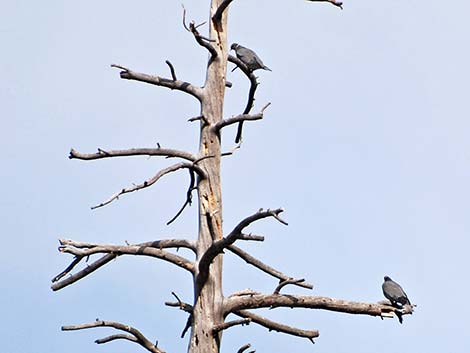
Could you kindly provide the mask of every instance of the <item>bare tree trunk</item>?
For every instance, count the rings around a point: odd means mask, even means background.
[[[226,33],[227,9],[222,16],[220,22],[210,21],[210,37],[213,47],[217,52],[217,56],[209,60],[201,107],[201,128],[199,154],[202,159],[200,166],[206,171],[207,177],[199,181],[198,185],[199,213],[199,232],[197,246],[197,265],[201,258],[214,241],[222,239],[223,235],[222,224],[222,206],[220,172],[221,147],[220,132],[212,127],[222,119],[227,61],[227,40]],[[222,256],[217,256],[212,263],[208,274],[198,272],[200,267],[196,266],[195,282],[195,302],[193,306],[191,338],[188,351],[192,353],[219,352],[221,333],[213,334],[212,329],[215,325],[222,324],[224,320],[223,315],[222,268],[223,264]],[[222,0],[211,0],[210,19],[212,19]]]

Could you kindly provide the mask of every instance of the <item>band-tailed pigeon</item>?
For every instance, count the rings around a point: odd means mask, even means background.
[[[384,283],[382,284],[382,288],[384,296],[391,301],[392,305],[396,307],[401,307],[404,305],[411,305],[411,304],[406,294],[400,285],[392,280],[390,277],[386,276],[384,278]]]
[[[247,67],[250,71],[254,71],[258,69],[262,69],[272,71],[271,69],[264,65],[262,61],[255,52],[251,50],[236,43],[231,44],[231,50],[235,50],[237,58],[241,60]]]

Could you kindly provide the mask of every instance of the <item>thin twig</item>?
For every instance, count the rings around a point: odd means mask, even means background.
[[[165,61],[168,66],[169,66],[171,74],[173,81],[177,81],[177,77],[176,76],[174,67],[170,61],[168,60]]]
[[[193,170],[189,169],[190,180],[190,184],[188,188],[188,190],[186,194],[186,199],[184,204],[173,218],[169,220],[166,224],[169,225],[177,219],[181,214],[187,205],[191,206],[192,202],[192,191],[198,188],[194,186],[195,184],[195,175]]]
[[[145,181],[140,184],[134,185],[131,187],[121,189],[120,191],[114,194],[108,199],[98,205],[91,207],[91,209],[95,209],[100,208],[107,205],[116,200],[122,195],[130,193],[144,189],[149,187],[156,183],[159,179],[165,175],[176,171],[185,168],[190,169],[198,173],[201,177],[205,178],[205,172],[198,166],[194,163],[182,162],[160,170],[156,175]]]
[[[305,282],[305,279],[295,279],[291,278],[289,279],[280,281],[279,285],[276,287],[273,293],[274,294],[279,294],[281,289],[285,286],[291,284],[297,284]]]
[[[251,344],[247,343],[249,344],[246,344],[242,346],[238,349],[237,353],[243,353],[243,352],[251,347]]]
[[[59,290],[67,286],[72,284],[85,277],[106,264],[116,258],[118,255],[111,253],[103,256],[94,262],[75,274],[53,284],[51,287],[52,290],[55,291]]]
[[[243,319],[230,321],[222,324],[216,325],[213,328],[213,334],[217,334],[219,332],[227,329],[234,326],[241,325],[249,325],[252,319],[246,318]]]

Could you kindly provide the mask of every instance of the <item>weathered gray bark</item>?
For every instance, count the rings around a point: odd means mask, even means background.
[[[201,103],[201,128],[199,152],[200,157],[204,158],[199,164],[206,172],[206,177],[198,182],[199,219],[199,232],[197,244],[197,263],[215,240],[219,240],[223,237],[222,226],[222,200],[220,174],[221,144],[220,133],[212,127],[222,119],[227,61],[227,37],[226,28],[228,8],[222,15],[220,22],[209,21],[210,27],[209,37],[212,45],[217,52],[217,57],[209,59],[206,78]],[[192,353],[219,352],[221,334],[213,334],[212,329],[214,325],[223,323],[222,256],[218,256],[213,260],[208,273],[200,272],[199,266],[196,266],[194,289],[195,302],[193,306],[191,338],[188,351]],[[222,0],[211,0],[210,19],[215,14]]]

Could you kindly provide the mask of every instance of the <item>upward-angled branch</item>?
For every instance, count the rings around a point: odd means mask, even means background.
[[[92,160],[107,158],[117,157],[138,156],[163,156],[169,158],[181,158],[190,161],[196,160],[196,158],[193,154],[183,151],[173,149],[157,148],[135,148],[123,150],[108,150],[98,149],[98,153],[92,153],[88,154],[79,152],[72,148],[69,155],[69,159]]]
[[[184,81],[165,78],[159,76],[155,76],[137,72],[135,72],[123,66],[115,64],[112,64],[111,67],[117,68],[121,69],[120,76],[123,79],[133,80],[147,83],[167,88],[181,91],[189,94],[201,101],[202,93],[202,89]]]
[[[160,349],[147,338],[138,330],[128,325],[123,324],[118,322],[98,320],[97,321],[89,323],[77,325],[62,326],[62,331],[67,331],[80,330],[99,327],[110,327],[128,333],[133,336],[125,335],[114,335],[101,339],[95,341],[95,343],[102,344],[117,339],[126,339],[130,341],[138,344],[152,353],[166,353]]]
[[[186,10],[183,5],[183,25],[186,30],[191,33],[192,33],[195,39],[199,45],[205,48],[210,52],[211,56],[211,60],[215,59],[218,55],[217,51],[215,49],[210,42],[212,42],[212,40],[201,35],[197,29],[199,27],[205,24],[205,22],[202,23],[198,25],[196,25],[194,21],[190,21],[189,28],[186,23]]]
[[[258,220],[269,217],[273,217],[283,224],[287,225],[287,223],[280,218],[279,215],[284,210],[281,208],[273,210],[261,210],[241,221],[232,231],[228,236],[219,240],[214,242],[205,252],[200,259],[198,267],[199,271],[197,281],[200,288],[205,282],[209,273],[209,266],[215,258],[218,255],[227,247],[233,244],[238,239],[245,238],[242,233],[244,229],[252,223]]]

